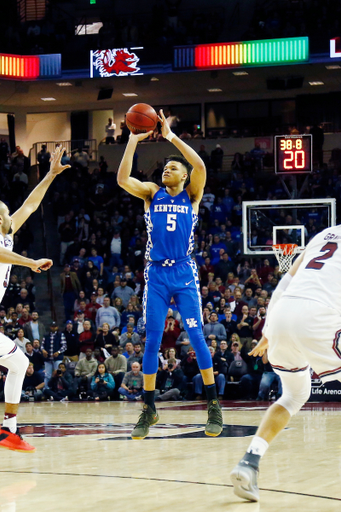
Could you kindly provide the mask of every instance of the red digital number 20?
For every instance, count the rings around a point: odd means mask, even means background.
[[[308,269],[312,269],[319,270],[323,267],[325,263],[320,261],[330,259],[338,248],[338,244],[334,242],[329,242],[323,246],[320,251],[321,252],[325,252],[325,254],[316,257],[309,261],[309,262],[305,268]]]

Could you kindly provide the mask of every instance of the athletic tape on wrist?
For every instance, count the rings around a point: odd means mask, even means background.
[[[169,141],[171,142],[175,136],[176,135],[172,132],[169,132],[166,136],[165,138]]]

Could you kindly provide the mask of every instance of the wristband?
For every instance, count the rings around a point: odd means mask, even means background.
[[[166,136],[165,138],[169,141],[172,142],[172,141],[175,136],[175,134],[174,133],[170,131]]]

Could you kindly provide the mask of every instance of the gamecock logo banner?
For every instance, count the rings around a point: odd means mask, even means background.
[[[118,49],[111,49],[91,51],[90,54],[90,78],[101,77],[124,76],[138,74],[140,68],[136,66],[140,59],[137,55],[126,48],[122,48]]]

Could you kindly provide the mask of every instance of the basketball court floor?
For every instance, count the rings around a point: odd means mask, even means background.
[[[233,494],[228,474],[244,453],[268,404],[257,402],[223,402],[225,428],[222,436],[215,438],[206,437],[203,432],[206,419],[205,402],[171,402],[158,404],[161,422],[150,430],[151,436],[142,441],[131,441],[129,434],[141,408],[141,403],[110,402],[100,403],[54,403],[25,404],[21,406],[19,419],[25,438],[37,447],[34,454],[24,454],[2,450],[0,472],[0,512],[55,511],[145,511],[228,512],[335,511],[341,510],[341,403],[307,404],[275,442],[262,461],[259,483],[261,503],[244,502]]]

